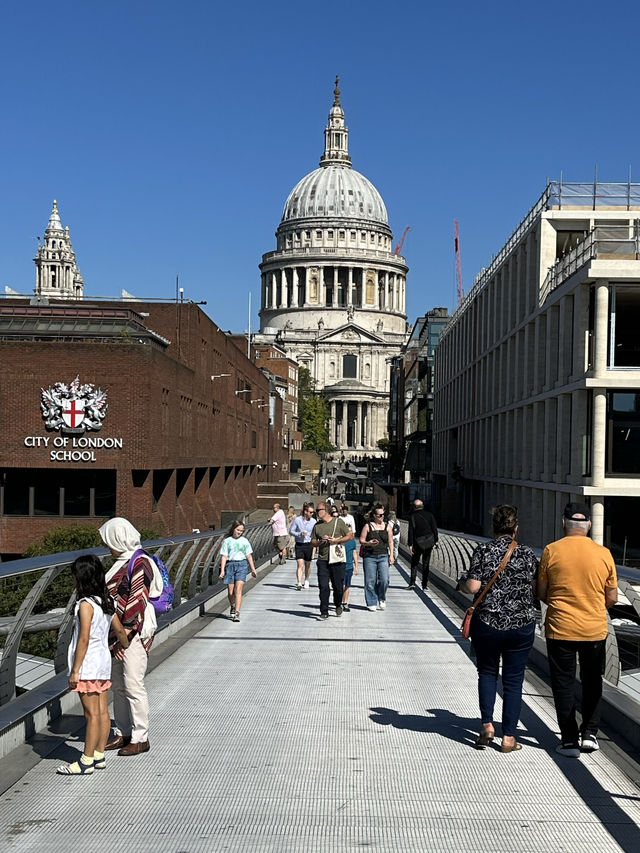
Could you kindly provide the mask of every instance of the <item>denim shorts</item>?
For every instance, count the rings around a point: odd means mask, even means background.
[[[232,561],[227,561],[225,568],[224,583],[229,584],[239,581],[245,581],[248,573],[248,561],[246,560]]]

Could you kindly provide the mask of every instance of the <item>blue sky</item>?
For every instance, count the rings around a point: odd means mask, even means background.
[[[403,252],[410,267],[407,291],[408,321],[435,305],[455,306],[454,219],[459,219],[465,291],[543,190],[548,177],[591,181],[596,163],[600,180],[626,181],[629,171],[640,182],[639,115],[636,102],[638,9],[634,4],[582,2],[579,7],[543,0],[535,4],[458,2],[450,5],[410,1],[395,5],[372,0],[323,5],[281,1],[235,3],[116,0],[107,4],[78,0],[57,4],[35,0],[3,7],[0,52],[3,109],[0,137],[0,292],[6,284],[24,293],[33,291],[36,236],[43,234],[53,198],[57,198],[63,224],[68,225],[88,295],[119,296],[122,287],[139,296],[174,296],[176,273],[187,298],[207,301],[206,311],[223,329],[245,330],[248,294],[252,291],[256,326],[261,254],[275,248],[274,236],[287,194],[300,178],[318,166],[335,75],[339,73],[353,165],[376,185],[386,202],[395,241],[410,224]]]

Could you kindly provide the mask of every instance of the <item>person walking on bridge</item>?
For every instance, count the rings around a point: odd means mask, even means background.
[[[413,510],[409,516],[408,533],[408,543],[411,554],[411,560],[409,589],[414,589],[416,582],[418,565],[422,559],[422,589],[426,590],[428,582],[430,567],[430,561],[432,550],[438,544],[438,531],[435,519],[432,513],[425,509],[423,501],[418,498],[413,501]]]
[[[337,618],[342,615],[342,603],[346,562],[330,562],[330,546],[345,542],[353,537],[352,531],[339,516],[336,509],[334,517],[328,510],[326,503],[322,500],[317,507],[318,520],[314,527],[312,535],[312,545],[318,548],[317,568],[320,603],[320,620],[328,619],[329,607],[330,583],[333,589],[333,595]]]
[[[283,564],[286,562],[289,543],[289,532],[287,526],[287,521],[285,513],[279,503],[273,503],[273,516],[268,520],[272,527],[274,546],[279,553],[279,564]]]
[[[564,537],[546,546],[542,554],[538,584],[538,596],[547,606],[545,625],[548,659],[553,693],[561,740],[555,752],[568,757],[578,757],[581,752],[592,752],[599,749],[597,738],[603,677],[606,659],[606,640],[608,632],[607,609],[617,602],[617,577],[615,564],[610,551],[589,538],[591,523],[590,509],[585,503],[567,503],[562,520]],[[582,721],[579,729],[576,720],[575,686],[576,656],[580,663],[580,678],[582,689]]]
[[[231,526],[227,536],[224,540],[221,547],[221,554],[220,577],[228,587],[228,597],[230,605],[230,615],[233,622],[239,622],[243,588],[249,568],[253,577],[257,576],[252,554],[253,550],[251,544],[248,539],[244,537],[244,522],[237,520]]]
[[[493,509],[492,518],[494,538],[488,542],[480,544],[472,554],[470,568],[459,580],[459,590],[474,594],[476,599],[482,594],[481,590],[492,583],[475,610],[471,623],[471,636],[476,655],[479,700],[482,728],[475,745],[482,750],[495,738],[493,715],[499,670],[502,660],[502,682],[503,688],[501,752],[508,753],[522,749],[515,737],[522,701],[522,688],[527,660],[534,638],[536,613],[534,592],[538,565],[537,559],[529,547],[517,543],[518,521],[516,508],[510,505],[500,505]]]
[[[313,548],[311,541],[312,532],[316,522],[313,516],[313,504],[304,503],[301,514],[295,517],[290,527],[290,534],[295,538],[295,554],[297,562],[297,578],[296,587],[299,591],[303,587],[308,590],[310,577]]]

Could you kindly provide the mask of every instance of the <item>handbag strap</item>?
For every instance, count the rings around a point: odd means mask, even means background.
[[[509,545],[505,554],[499,566],[470,609],[475,610],[497,578],[507,565],[513,553],[518,546],[518,543],[514,538]]]
[[[337,517],[334,523],[334,527],[332,533],[332,538],[335,538],[335,533],[337,525],[338,518]]]

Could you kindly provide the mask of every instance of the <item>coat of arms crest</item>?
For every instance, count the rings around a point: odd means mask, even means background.
[[[80,384],[78,376],[69,384],[58,382],[46,389],[42,389],[41,409],[47,430],[59,430],[63,433],[70,434],[81,434],[88,430],[99,430],[108,408],[105,391],[90,384]]]

